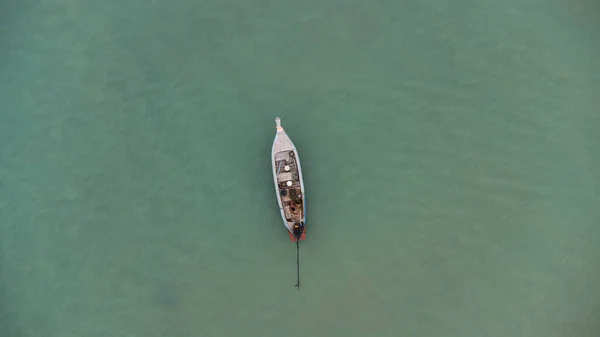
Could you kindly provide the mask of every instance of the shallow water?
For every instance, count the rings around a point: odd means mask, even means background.
[[[592,1],[408,1],[200,1],[168,2],[46,0],[34,2],[6,1],[0,5],[0,285],[0,336],[17,336],[161,336],[583,336],[599,336],[600,180],[600,7]],[[302,289],[295,290],[295,250],[280,220],[268,161],[278,115],[300,151],[308,199],[308,238],[301,246]]]

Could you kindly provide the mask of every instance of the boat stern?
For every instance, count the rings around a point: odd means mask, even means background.
[[[296,242],[297,240],[294,234],[292,234],[289,230],[288,232],[288,236],[289,234],[290,239],[292,242]],[[300,241],[306,240],[306,230],[304,230],[300,236]]]
[[[293,227],[288,230],[288,234],[292,242],[296,242],[298,237],[299,237],[300,242],[306,239],[306,231],[307,233],[306,227],[303,220],[302,222],[301,220],[300,224],[294,224]]]

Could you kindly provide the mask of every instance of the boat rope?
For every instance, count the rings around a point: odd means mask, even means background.
[[[297,234],[296,236],[297,250],[297,284],[294,286],[299,289],[300,289],[300,266],[299,251],[299,247],[300,235]]]

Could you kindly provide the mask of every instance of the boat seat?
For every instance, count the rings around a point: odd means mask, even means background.
[[[277,179],[279,182],[293,180],[293,177],[291,172],[282,172],[277,175]]]
[[[284,160],[289,161],[290,158],[289,155],[288,151],[282,151],[284,152],[279,152],[275,154],[275,160],[277,161]]]

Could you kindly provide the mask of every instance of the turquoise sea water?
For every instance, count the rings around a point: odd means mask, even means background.
[[[7,0],[0,3],[0,337],[327,336],[458,336],[542,336],[597,337],[600,333],[600,5],[593,0],[423,1],[153,1]],[[277,115],[300,151],[308,199],[308,238],[301,246],[302,289],[295,290],[295,251],[278,216],[269,158]]]

